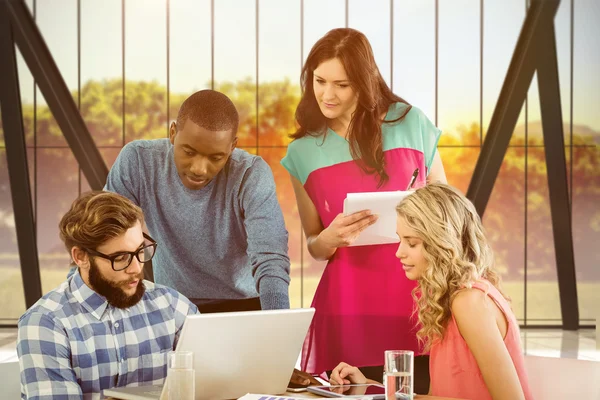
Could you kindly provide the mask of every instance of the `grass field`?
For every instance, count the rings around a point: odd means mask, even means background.
[[[546,321],[553,319],[560,320],[561,316],[558,288],[557,282],[535,282],[529,281],[527,287],[527,316],[529,324],[560,324],[560,321]],[[20,270],[15,268],[0,268],[0,319],[17,319],[25,310],[24,296]],[[580,319],[590,319],[584,324],[592,324],[600,314],[600,282],[578,283],[579,309]],[[292,280],[290,287],[291,306],[295,308],[303,306],[308,307],[311,302],[318,283],[319,277],[305,277],[302,286],[298,278]],[[505,292],[511,297],[513,309],[520,320],[524,320],[524,286],[522,282],[504,282]],[[56,287],[65,280],[67,269],[62,270],[48,269],[42,270],[42,284],[44,293]],[[302,293],[305,297],[301,303]]]

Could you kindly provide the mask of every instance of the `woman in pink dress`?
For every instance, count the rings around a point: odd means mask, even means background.
[[[531,400],[532,396],[526,373],[517,320],[500,288],[500,278],[493,266],[493,255],[484,233],[480,219],[473,205],[457,190],[447,185],[433,184],[418,190],[401,201],[397,208],[397,231],[400,241],[396,256],[402,263],[402,269],[408,279],[418,281],[415,297],[418,307],[419,330],[417,334],[426,349],[430,349],[431,394],[435,396],[477,400]],[[368,379],[355,367],[342,362],[332,371],[331,384],[366,383]]]
[[[301,368],[310,373],[330,372],[341,359],[350,360],[370,376],[381,379],[384,351],[388,349],[411,349],[420,354],[414,321],[411,317],[415,306],[410,293],[416,285],[405,277],[393,255],[395,244],[389,244],[349,247],[364,229],[375,222],[377,217],[368,210],[345,216],[341,213],[347,193],[405,190],[414,171],[418,169],[417,186],[433,181],[446,181],[445,174],[437,149],[440,132],[422,112],[391,92],[376,66],[370,44],[362,33],[347,28],[332,30],[315,44],[307,58],[301,76],[303,95],[296,112],[299,129],[294,135],[282,164],[290,173],[309,252],[316,260],[328,260],[312,304],[316,312],[302,351]],[[422,369],[420,385],[428,391],[428,356],[418,356],[415,364]]]

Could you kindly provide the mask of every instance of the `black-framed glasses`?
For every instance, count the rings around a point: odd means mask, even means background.
[[[84,250],[91,255],[100,257],[111,261],[111,266],[114,271],[121,271],[127,269],[130,265],[134,257],[142,264],[151,260],[155,254],[157,246],[157,242],[144,232],[143,235],[146,242],[135,251],[131,252],[122,251],[111,255],[107,255],[91,249],[84,248]]]

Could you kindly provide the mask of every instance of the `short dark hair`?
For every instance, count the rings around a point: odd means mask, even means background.
[[[180,108],[177,118],[177,130],[181,130],[188,119],[201,127],[211,131],[224,131],[231,130],[234,137],[237,133],[239,121],[239,116],[236,108],[232,101],[224,94],[213,90],[202,90],[193,94],[184,101]]]

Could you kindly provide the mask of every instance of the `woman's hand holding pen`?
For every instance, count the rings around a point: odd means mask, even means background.
[[[323,230],[318,236],[318,239],[327,247],[334,249],[340,247],[345,247],[351,245],[358,237],[362,231],[376,222],[379,216],[372,214],[370,210],[364,210],[346,216],[342,213],[338,214],[328,227]]]

